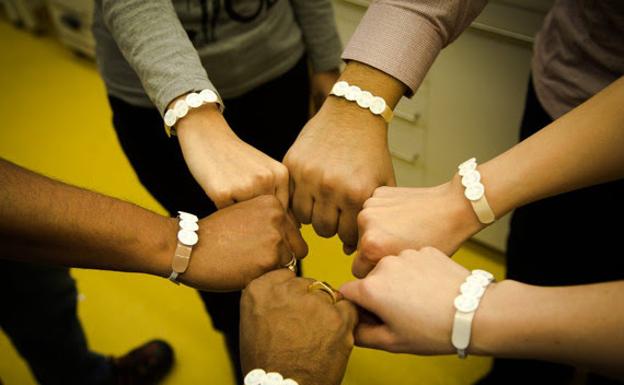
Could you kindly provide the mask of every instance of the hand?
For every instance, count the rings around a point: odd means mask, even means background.
[[[343,300],[334,305],[327,294],[316,291],[308,294],[307,288],[313,280],[295,277],[294,273],[286,269],[281,269],[267,274],[255,280],[244,290],[241,302],[241,363],[244,374],[256,368],[278,372],[286,378],[292,378],[300,384],[337,385],[341,383],[353,345],[353,329],[357,321],[357,313],[353,304]]]
[[[458,294],[460,285],[470,273],[464,268],[436,249],[428,247],[419,251],[411,250],[402,251],[398,256],[388,256],[382,259],[365,279],[346,283],[340,290],[346,298],[374,315],[376,317],[361,317],[360,322],[355,331],[355,339],[356,345],[394,352],[420,354],[449,354],[455,351],[451,343],[452,324],[455,311],[453,301]],[[492,283],[482,300],[484,302],[489,294],[494,288]]]
[[[199,242],[194,248],[187,271],[179,277],[181,282],[199,289],[209,291],[233,291],[243,289],[249,282],[265,273],[282,267],[291,260],[293,253],[299,260],[307,255],[307,246],[299,231],[288,217],[285,211],[275,197],[265,195],[222,209],[199,221]]]
[[[313,73],[310,78],[310,88],[313,111],[312,115],[319,111],[325,100],[329,94],[333,86],[338,80],[341,72],[337,69],[333,70]]]
[[[431,188],[399,188],[381,187],[376,189],[372,197],[366,201],[358,217],[358,223],[360,238],[357,255],[353,262],[352,271],[355,276],[361,278],[370,272],[381,258],[387,255],[395,255],[406,249],[419,249],[426,246],[432,246],[451,256],[462,243],[484,227],[478,220],[469,201],[463,196],[463,189],[457,176],[451,182]]]
[[[301,223],[312,224],[318,235],[329,237],[338,234],[344,245],[345,252],[349,254],[356,248],[358,238],[356,217],[364,202],[378,186],[395,184],[394,174],[387,142],[387,126],[381,117],[375,116],[360,108],[354,103],[332,97],[327,100],[318,114],[309,121],[285,157],[284,162],[291,174],[291,204],[294,214]]]
[[[178,125],[177,133],[182,151],[187,164],[191,172],[197,181],[218,208],[226,207],[237,202],[241,202],[257,196],[267,194],[276,196],[284,208],[288,208],[288,172],[285,166],[239,139],[231,130],[220,112],[212,105],[207,105],[189,113]]]

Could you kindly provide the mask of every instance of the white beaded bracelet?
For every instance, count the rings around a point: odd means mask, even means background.
[[[284,379],[282,375],[276,372],[271,372],[267,373],[262,369],[253,369],[245,376],[244,381],[244,385],[298,385],[297,381],[290,379]]]
[[[464,195],[470,202],[480,222],[484,224],[489,224],[495,221],[495,216],[485,196],[485,188],[481,181],[481,175],[477,169],[477,165],[476,158],[471,158],[458,166],[459,174],[461,177],[461,183],[465,188]]]
[[[335,84],[329,94],[334,96],[344,98],[349,101],[356,102],[361,108],[368,109],[371,113],[382,117],[388,124],[392,120],[393,114],[392,110],[388,107],[386,102],[382,97],[376,96],[369,92],[361,89],[357,86],[351,85],[345,81],[340,81]]]
[[[199,240],[197,232],[199,230],[198,217],[193,214],[180,211],[178,211],[179,225],[179,230],[177,234],[177,243],[175,252],[172,261],[172,271],[168,279],[175,284],[180,284],[177,280],[178,276],[186,271],[189,265],[193,246],[197,244]]]
[[[176,134],[174,126],[177,122],[188,114],[189,110],[200,107],[205,104],[212,103],[218,103],[220,108],[221,108],[218,95],[213,90],[205,89],[198,93],[194,92],[187,94],[185,98],[177,101],[172,108],[166,111],[164,116],[165,130],[169,137]]]
[[[477,269],[472,271],[465,281],[460,287],[460,294],[454,299],[454,306],[456,310],[452,330],[451,342],[457,350],[459,358],[466,358],[467,354],[467,349],[470,343],[472,320],[486,289],[495,278],[491,273],[484,270]]]

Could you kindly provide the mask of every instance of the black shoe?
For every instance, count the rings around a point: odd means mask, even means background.
[[[158,383],[163,380],[170,371],[173,365],[174,359],[174,353],[172,348],[167,342],[160,340],[152,340],[134,349],[123,356],[116,358],[110,358],[114,377],[113,382],[114,385],[153,385]]]

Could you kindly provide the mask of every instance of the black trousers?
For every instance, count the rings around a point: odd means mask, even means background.
[[[515,210],[512,217],[507,246],[507,277],[525,283],[544,286],[575,285],[624,279],[624,259],[620,241],[622,228],[612,225],[624,217],[624,179],[571,192],[535,202]],[[528,360],[495,359],[492,372],[478,384],[523,384],[542,383],[551,385],[568,384],[574,375],[574,368],[564,365]],[[550,123],[552,119],[540,104],[530,80],[524,114],[521,125],[520,140],[524,140]],[[590,374],[587,384],[612,384],[616,382]]]
[[[66,268],[51,267],[4,260],[0,262],[0,271],[3,277],[0,281],[0,325],[12,342],[19,354],[25,359],[38,383],[45,385],[98,385],[111,383],[112,375],[111,365],[106,357],[89,351],[86,338],[77,315],[77,292],[75,283]]]
[[[164,132],[162,118],[156,109],[134,106],[114,97],[108,97],[113,113],[113,122],[120,143],[141,182],[173,217],[179,210],[191,212],[201,217],[207,216],[217,209],[194,179],[187,167],[176,138],[168,138]],[[224,101],[226,106],[224,114],[230,126],[240,138],[280,162],[308,119],[309,83],[306,59],[302,58],[291,70],[282,76],[259,87],[240,97]],[[220,330],[225,336],[236,375],[242,383],[239,359],[239,309],[240,293],[215,293],[199,292],[216,329]]]

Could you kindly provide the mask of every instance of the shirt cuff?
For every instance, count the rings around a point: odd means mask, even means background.
[[[343,60],[354,60],[366,64],[382,71],[394,77],[404,83],[408,88],[408,97],[415,93],[435,59],[443,47],[443,39],[432,24],[422,15],[400,9],[384,4],[372,4],[366,13],[342,55]]]

